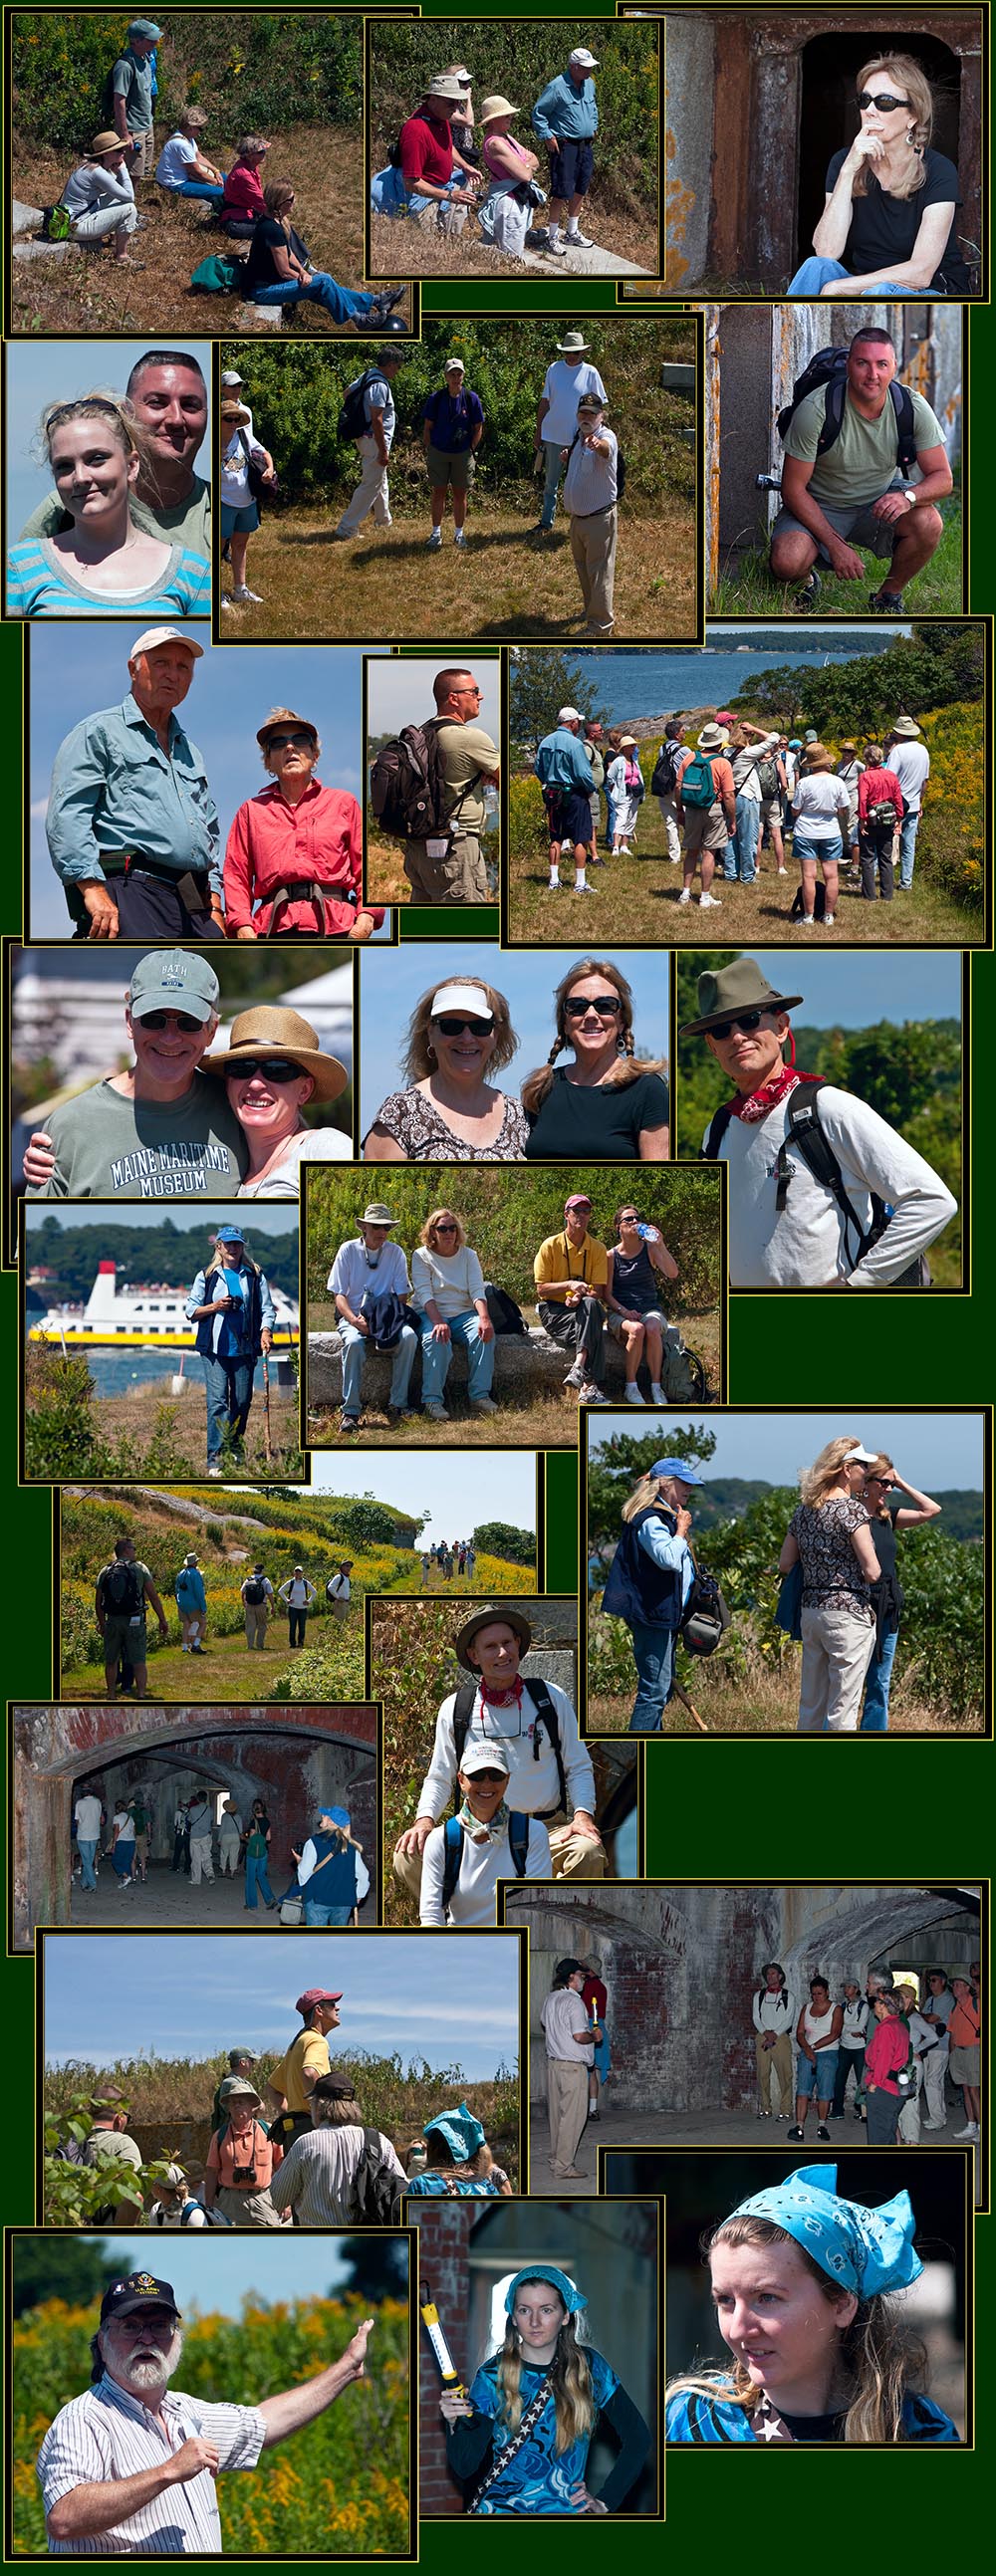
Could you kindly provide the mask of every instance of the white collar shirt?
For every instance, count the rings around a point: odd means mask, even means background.
[[[211,2404],[170,2389],[163,2398],[160,2418],[105,2374],[99,2383],[60,2409],[43,2440],[36,2463],[46,2514],[77,2487],[89,2483],[105,2484],[159,2467],[192,2436],[200,2435],[218,2447],[221,2471],[252,2469],[257,2463],[265,2441],[266,2421],[258,2409],[234,2404]],[[222,2554],[222,2536],[214,2478],[206,2469],[190,2480],[167,2487],[163,2494],[121,2522],[97,2534],[48,2543],[49,2554],[79,2556],[201,2556]]]

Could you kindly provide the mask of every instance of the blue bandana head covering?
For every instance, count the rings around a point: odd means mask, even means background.
[[[841,2289],[855,2293],[861,2299],[909,2285],[918,2278],[924,2268],[913,2247],[914,2217],[908,2193],[903,2191],[877,2209],[845,2199],[836,2194],[837,2166],[831,2164],[799,2169],[777,2185],[768,2187],[739,2204],[733,2215],[749,2214],[767,2218],[791,2236]]]
[[[541,2279],[555,2287],[569,2313],[574,2314],[587,2307],[587,2302],[566,2274],[556,2266],[541,2264],[532,2264],[514,2275],[508,2287],[505,2300],[506,2314],[512,2316],[516,2292],[523,2282]]]
[[[462,2162],[472,2157],[485,2142],[485,2131],[475,2116],[471,2114],[466,2104],[462,2103],[456,2109],[425,2122],[424,2133],[427,2139],[433,2134],[441,2136],[457,2162]]]

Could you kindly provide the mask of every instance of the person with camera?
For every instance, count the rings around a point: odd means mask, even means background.
[[[270,2187],[276,2165],[281,2161],[283,2151],[258,2115],[262,2110],[262,2098],[250,2078],[232,2075],[224,2079],[219,2088],[222,2125],[212,2133],[204,2176],[204,2206],[209,2211],[217,2207],[234,2227],[271,2228],[284,2223],[272,2202]]]
[[[865,2105],[866,2141],[871,2146],[890,2146],[896,2143],[899,2118],[904,2100],[896,2077],[911,2059],[909,2034],[902,2017],[899,1991],[878,1988],[871,2001],[876,2027],[866,2047],[863,2077]]]
[[[689,1503],[704,1481],[691,1473],[686,1461],[668,1457],[656,1460],[640,1478],[623,1506],[621,1533],[603,1593],[602,1611],[625,1621],[631,1632],[639,1686],[628,1731],[643,1734],[662,1731],[663,1711],[673,1692],[675,1641],[694,1580],[695,1568],[687,1537],[693,1523]]]

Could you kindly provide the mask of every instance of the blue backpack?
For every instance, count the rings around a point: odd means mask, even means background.
[[[442,1902],[444,1913],[448,1910],[459,1879],[462,1858],[463,1829],[457,1817],[453,1816],[447,1819],[444,1829],[444,1867],[442,1891]],[[526,1875],[530,1817],[512,1812],[509,1817],[509,1842],[517,1877],[521,1879]]]

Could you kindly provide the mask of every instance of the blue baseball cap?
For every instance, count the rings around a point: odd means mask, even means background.
[[[244,1243],[245,1239],[243,1228],[235,1225],[222,1225],[217,1229],[216,1238],[217,1242],[237,1243]]]
[[[654,1477],[673,1476],[678,1478],[686,1484],[692,1487],[700,1486],[704,1481],[695,1475],[686,1462],[675,1458],[665,1458],[654,1462],[649,1471]]]

